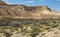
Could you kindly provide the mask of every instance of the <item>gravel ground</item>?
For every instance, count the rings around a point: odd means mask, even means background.
[[[53,28],[55,29],[48,30],[39,34],[39,35],[36,36],[38,37],[60,37],[60,29],[58,28]]]

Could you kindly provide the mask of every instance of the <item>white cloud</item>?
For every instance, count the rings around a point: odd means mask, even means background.
[[[9,4],[24,4],[22,3],[6,3]]]
[[[11,3],[7,2],[7,4],[13,4],[15,3]]]
[[[34,1],[29,1],[26,3],[34,3]]]

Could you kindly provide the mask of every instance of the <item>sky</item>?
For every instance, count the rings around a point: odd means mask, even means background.
[[[21,4],[29,6],[47,6],[53,10],[55,10],[60,11],[60,0],[2,0],[8,4]]]

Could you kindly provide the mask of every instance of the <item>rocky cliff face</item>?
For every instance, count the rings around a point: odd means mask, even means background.
[[[59,16],[60,13],[56,12],[57,11],[52,11],[51,9],[46,6],[31,6],[19,5],[7,5],[6,3],[0,2],[0,16],[7,17],[22,18],[39,18],[37,19],[46,18],[58,18],[60,15]]]

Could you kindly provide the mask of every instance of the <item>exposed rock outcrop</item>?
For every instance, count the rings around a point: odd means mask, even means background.
[[[59,13],[60,15],[60,13],[52,10],[46,6],[31,6],[19,5],[8,5],[5,3],[1,1],[0,2],[0,16],[7,17],[20,18],[33,18],[40,19],[45,18],[43,19],[50,18],[59,18],[60,17]]]

